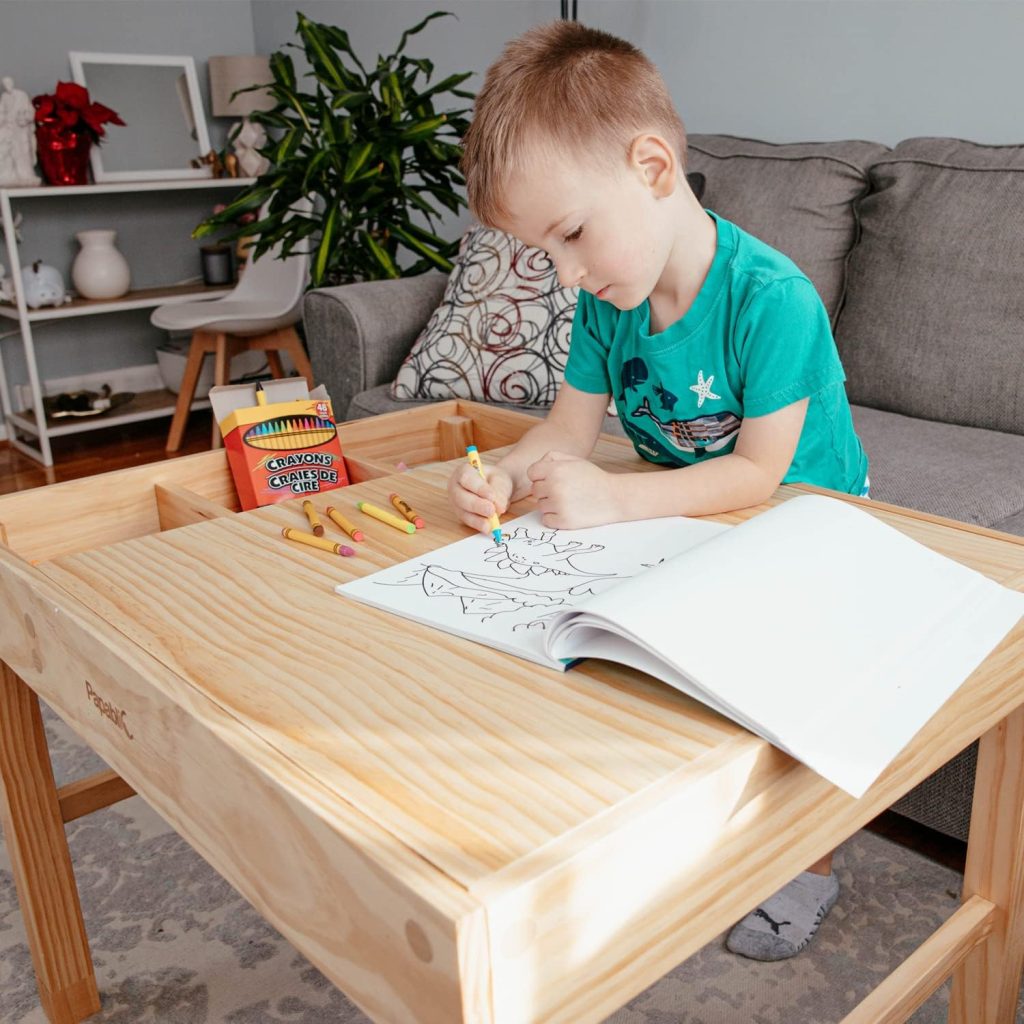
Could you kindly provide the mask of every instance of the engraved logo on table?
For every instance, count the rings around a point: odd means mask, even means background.
[[[127,712],[99,695],[87,679],[85,683],[87,696],[100,714],[114,724],[117,728],[121,729],[131,741],[135,738],[127,726],[126,719]]]

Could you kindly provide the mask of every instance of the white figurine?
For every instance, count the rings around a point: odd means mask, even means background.
[[[40,184],[41,180],[35,173],[37,147],[34,126],[34,109],[27,93],[14,87],[13,79],[5,75],[2,79],[3,92],[0,96],[0,185],[13,186],[31,186]]]
[[[259,153],[258,149],[266,144],[267,139],[266,132],[263,126],[248,119],[244,118],[238,131],[234,138],[234,151],[238,161],[239,172],[241,176],[250,177],[256,177],[266,172],[269,168],[269,161]]]
[[[71,296],[66,292],[63,278],[58,269],[35,260],[31,265],[24,266],[21,271],[23,287],[26,305],[33,309],[46,305],[59,306],[72,301]]]
[[[7,301],[13,303],[15,299],[13,279],[9,279],[5,277],[6,271],[3,265],[0,263],[0,300]]]

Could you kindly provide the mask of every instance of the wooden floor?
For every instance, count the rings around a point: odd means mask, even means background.
[[[0,442],[0,493],[7,493],[101,473],[208,450],[211,445],[212,418],[209,410],[191,412],[181,449],[171,457],[164,450],[170,421],[167,417],[68,435],[51,439],[55,465],[48,468],[4,442]]]
[[[169,423],[167,419],[151,420],[56,438],[53,445],[55,466],[46,468],[4,443],[0,443],[0,494],[16,491],[208,450],[210,446],[212,420],[209,410],[190,414],[181,450],[172,457],[164,451]],[[967,845],[892,812],[886,812],[868,825],[868,829],[962,873]]]

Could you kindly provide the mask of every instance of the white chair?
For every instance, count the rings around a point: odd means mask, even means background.
[[[164,305],[155,309],[150,318],[152,325],[169,330],[192,330],[192,339],[166,446],[168,453],[179,450],[204,358],[212,353],[215,361],[214,384],[229,384],[231,359],[244,350],[263,350],[274,378],[285,376],[279,354],[286,350],[300,375],[313,387],[312,369],[301,340],[294,327],[301,315],[301,302],[307,280],[309,254],[293,254],[283,260],[278,258],[280,243],[256,260],[251,259],[237,286],[223,298]],[[218,424],[213,422],[213,448],[222,445]],[[312,205],[304,201],[301,212],[308,212]]]

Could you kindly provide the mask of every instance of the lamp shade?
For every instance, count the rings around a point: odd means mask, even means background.
[[[255,111],[271,109],[276,103],[266,89],[242,93],[232,98],[235,91],[255,85],[269,83],[272,79],[268,55],[235,55],[231,56],[211,56],[208,61],[211,110],[214,117],[244,117]]]

